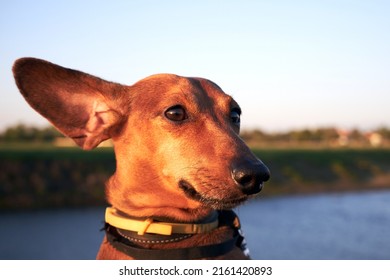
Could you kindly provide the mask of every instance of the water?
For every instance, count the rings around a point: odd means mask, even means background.
[[[390,259],[390,192],[379,192],[352,194],[339,194],[298,197],[290,197],[270,199],[266,199],[259,202],[253,202],[237,211],[241,218],[252,253],[253,259],[386,259]]]
[[[0,259],[25,259],[29,260],[36,259],[61,259],[59,260],[74,259],[78,260],[87,259],[94,259],[96,255],[104,235],[100,230],[103,226],[104,212],[104,208],[97,208],[95,209],[82,209],[42,211],[23,213],[0,214]]]
[[[332,194],[309,196],[260,199],[249,203],[237,209],[253,259],[390,259],[390,191],[377,192],[348,194]],[[104,208],[95,208],[93,209],[82,209],[43,211],[24,213],[12,213],[0,214],[0,259],[94,259],[104,234],[99,229],[103,226]]]

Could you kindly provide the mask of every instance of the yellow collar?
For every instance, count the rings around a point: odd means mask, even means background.
[[[210,232],[212,230],[218,227],[218,218],[217,218],[211,222],[205,223],[196,223],[192,224],[182,223],[175,223],[161,222],[153,221],[153,219],[149,218],[145,220],[138,220],[129,218],[122,215],[113,207],[107,207],[105,215],[105,219],[106,223],[118,228],[122,229],[136,232],[140,235],[144,235],[146,233],[151,233],[165,235],[169,235],[177,233],[182,234],[193,234]]]

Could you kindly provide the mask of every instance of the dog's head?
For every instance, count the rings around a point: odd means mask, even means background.
[[[93,76],[33,58],[25,58],[17,61],[13,69],[17,85],[28,103],[57,127],[61,132],[70,137],[80,146],[85,149],[92,149],[105,139],[112,138],[114,145],[117,163],[116,171],[107,184],[107,194],[109,202],[115,207],[126,213],[137,216],[165,216],[182,220],[192,220],[206,215],[213,209],[224,209],[236,206],[261,190],[263,183],[269,179],[269,170],[250,150],[239,136],[241,110],[236,101],[213,82],[199,78],[188,78],[167,74],[155,75],[142,80],[131,86],[127,86],[105,81]]]

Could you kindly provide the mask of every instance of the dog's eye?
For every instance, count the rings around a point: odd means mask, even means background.
[[[233,124],[239,125],[240,123],[240,119],[241,111],[238,109],[233,109],[230,114],[231,119]]]
[[[165,111],[165,117],[169,119],[169,120],[176,121],[176,122],[183,121],[188,118],[185,110],[182,106],[178,105],[175,106],[174,106]]]

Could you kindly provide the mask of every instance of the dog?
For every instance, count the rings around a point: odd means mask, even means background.
[[[116,170],[106,183],[106,199],[111,206],[106,209],[104,229],[106,233],[97,255],[99,259],[250,259],[237,216],[231,209],[259,193],[270,176],[270,171],[251,151],[239,136],[241,110],[237,102],[216,84],[206,79],[185,77],[171,74],[158,74],[145,78],[130,86],[107,81],[79,71],[67,68],[36,58],[22,58],[15,61],[13,71],[17,87],[31,107],[47,119],[63,134],[73,139],[75,143],[85,150],[93,149],[105,140],[112,138],[116,160]]]

